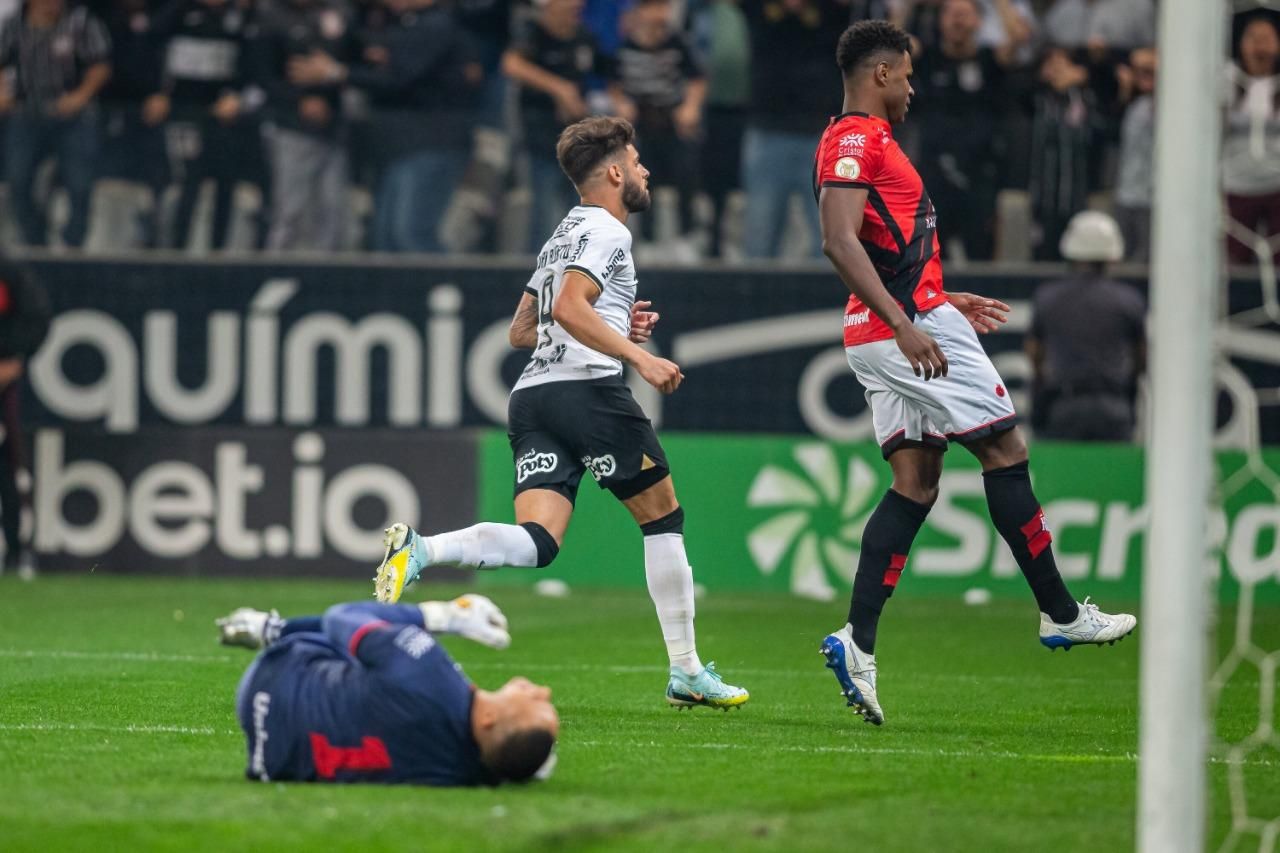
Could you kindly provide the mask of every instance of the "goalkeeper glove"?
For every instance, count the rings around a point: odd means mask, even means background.
[[[450,601],[427,601],[418,605],[422,613],[426,629],[432,633],[455,634],[495,649],[506,649],[510,644],[507,619],[498,607],[487,597],[475,594],[466,594]]]

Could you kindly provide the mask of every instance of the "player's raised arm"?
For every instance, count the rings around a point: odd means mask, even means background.
[[[819,210],[824,252],[849,290],[894,332],[895,340],[916,374],[928,379],[945,376],[947,372],[947,361],[937,343],[925,333],[916,328],[884,286],[858,236],[861,229],[869,191],[863,187],[822,187],[819,198]]]
[[[592,307],[601,292],[600,287],[592,278],[575,270],[567,270],[553,309],[553,320],[580,343],[600,353],[619,359],[635,368],[644,380],[667,395],[674,392],[684,377],[677,365],[669,360],[655,356],[612,329]]]

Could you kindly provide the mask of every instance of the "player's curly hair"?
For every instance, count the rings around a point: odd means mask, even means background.
[[[601,116],[583,119],[565,128],[560,134],[556,149],[557,160],[562,170],[576,187],[580,187],[592,174],[601,163],[623,151],[635,138],[635,129],[626,119]]]
[[[892,54],[895,58],[910,50],[910,37],[901,29],[888,21],[878,20],[865,20],[857,23],[846,29],[838,41],[836,56],[837,63],[846,79],[862,67],[877,61],[885,54]]]
[[[555,744],[555,738],[550,731],[540,728],[530,728],[512,732],[502,739],[484,759],[486,766],[503,781],[519,783],[528,781],[546,762]]]

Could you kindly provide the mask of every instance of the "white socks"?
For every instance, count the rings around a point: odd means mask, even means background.
[[[696,675],[703,667],[696,652],[694,625],[694,598],[692,570],[687,561],[682,535],[676,532],[644,536],[645,565],[648,589],[655,606],[672,667],[678,667],[688,675]]]
[[[433,565],[443,565],[463,568],[534,567],[538,565],[537,547],[531,535],[523,528],[516,525],[483,522],[464,529],[422,538],[427,548],[427,563]]]

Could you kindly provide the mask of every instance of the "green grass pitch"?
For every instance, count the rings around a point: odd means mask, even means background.
[[[351,582],[172,580],[52,576],[30,584],[0,577],[0,847],[4,850],[584,850],[923,850],[1132,849],[1134,829],[1138,641],[1052,654],[1039,646],[1031,599],[968,608],[957,599],[914,596],[906,584],[887,609],[878,650],[886,725],[876,730],[850,714],[816,651],[820,638],[842,620],[843,603],[825,605],[774,596],[712,594],[698,604],[699,649],[731,680],[749,687],[754,698],[741,712],[674,712],[664,704],[665,654],[645,591],[575,591],[567,599],[544,599],[520,588],[490,588],[511,619],[514,644],[498,653],[452,638],[446,645],[481,687],[520,673],[551,685],[563,718],[559,769],[548,784],[488,790],[261,784],[243,780],[244,744],[232,711],[233,689],[251,654],[215,645],[212,619],[244,603],[301,615],[370,592],[362,574]],[[1237,738],[1258,727],[1259,670],[1246,668],[1228,684],[1219,726]],[[1245,769],[1252,815],[1280,815],[1280,758],[1272,750]],[[1211,765],[1214,839],[1223,838],[1229,823],[1226,769]],[[1254,635],[1269,650],[1280,648],[1280,610],[1257,610]],[[462,590],[440,587],[406,596],[443,597]],[[1229,637],[1234,609],[1226,608],[1221,632]],[[1204,687],[1189,673],[1188,693]]]

